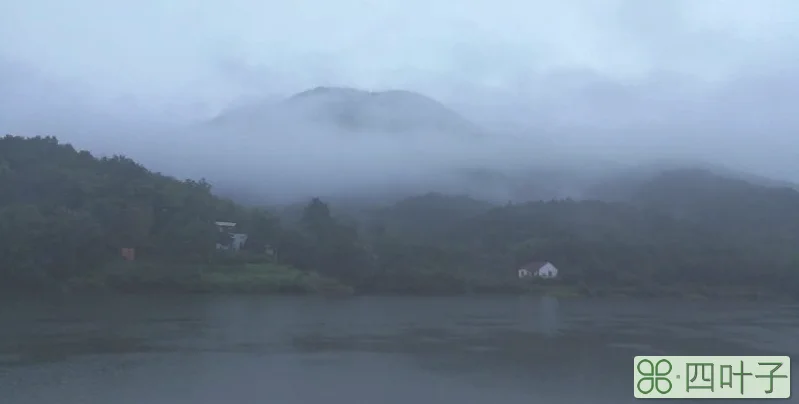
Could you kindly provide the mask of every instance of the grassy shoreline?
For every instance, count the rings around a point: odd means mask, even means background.
[[[411,283],[393,282],[391,278],[378,277],[362,285],[352,286],[314,272],[303,271],[290,267],[273,263],[234,263],[195,265],[181,265],[157,263],[130,263],[124,262],[115,264],[89,276],[69,280],[63,283],[49,285],[40,289],[69,294],[104,293],[143,294],[152,293],[179,294],[251,294],[274,295],[330,295],[341,296],[364,295],[417,296],[514,295],[551,296],[561,298],[607,298],[640,299],[667,298],[688,300],[798,301],[799,295],[752,286],[658,285],[637,286],[633,285],[592,285],[565,283],[561,281],[549,282],[521,282],[514,280],[495,282],[455,279],[451,282],[436,282],[428,283],[421,280]]]
[[[433,290],[427,289],[381,290],[358,289],[331,280],[317,281],[304,281],[308,283],[288,284],[283,285],[251,283],[250,279],[243,278],[235,279],[216,279],[212,278],[196,282],[181,283],[177,282],[140,282],[118,283],[111,286],[95,287],[86,287],[85,283],[73,284],[62,291],[69,293],[102,292],[129,294],[148,294],[152,293],[175,294],[272,295],[315,295],[338,296],[402,296],[415,297],[498,296],[548,296],[564,299],[603,298],[640,300],[657,299],[668,299],[706,301],[799,301],[799,298],[782,293],[771,293],[763,291],[723,289],[719,290],[707,290],[702,293],[694,291],[678,291],[665,289],[658,291],[608,287],[589,291],[573,286],[562,286],[521,289],[517,288],[475,287],[465,290]]]
[[[184,265],[180,266],[149,263],[119,263],[89,277],[73,279],[62,286],[66,292],[80,292],[107,291],[127,293],[161,292],[176,293],[238,293],[261,294],[354,294],[353,288],[330,278],[322,276],[315,272],[305,272],[286,266],[270,263],[217,264],[203,265]]]

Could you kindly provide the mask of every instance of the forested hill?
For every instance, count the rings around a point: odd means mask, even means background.
[[[210,247],[216,243],[214,220],[240,221],[257,238],[270,238],[274,236],[273,220],[265,212],[245,209],[211,194],[209,185],[202,181],[181,181],[149,171],[132,160],[120,156],[99,159],[84,151],[77,151],[70,145],[61,144],[53,137],[27,138],[6,136],[0,140],[0,241],[0,274],[5,284],[46,284],[64,281],[90,273],[108,262],[118,258],[121,248],[135,247],[140,257],[165,261],[195,262],[209,259]]]
[[[467,257],[459,264],[461,269],[474,268],[476,276],[494,277],[494,272],[531,259],[551,261],[568,270],[565,276],[589,288],[606,286],[627,287],[641,291],[666,287],[686,290],[749,287],[765,290],[778,290],[791,294],[799,292],[799,192],[791,188],[759,186],[742,180],[724,177],[705,170],[673,169],[642,181],[625,184],[627,193],[619,195],[618,202],[560,200],[534,202],[487,207],[474,200],[433,195],[412,198],[376,213],[376,227],[384,237],[439,245],[451,252],[453,257]]]
[[[173,290],[227,290],[310,291],[323,279],[364,292],[426,293],[528,290],[531,285],[516,278],[516,267],[528,261],[552,261],[563,274],[555,284],[535,287],[566,287],[582,293],[598,294],[613,291],[641,294],[717,294],[728,293],[799,295],[799,193],[792,189],[763,187],[701,171],[674,170],[627,186],[625,195],[616,202],[564,200],[494,205],[461,196],[430,194],[409,198],[387,207],[375,207],[343,220],[326,202],[315,198],[295,214],[280,219],[266,210],[247,208],[215,196],[204,181],[182,181],[152,172],[125,157],[97,158],[50,138],[5,137],[0,142],[0,282],[5,287],[73,285],[87,279],[115,288],[169,287]],[[235,221],[250,237],[240,254],[233,256],[215,250],[219,235],[214,221]],[[136,248],[136,262],[126,266],[127,275],[119,277],[120,248]]]

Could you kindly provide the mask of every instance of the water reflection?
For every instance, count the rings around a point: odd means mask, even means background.
[[[540,303],[538,306],[540,326],[543,334],[550,337],[553,337],[559,334],[560,319],[559,316],[559,302],[557,298],[552,296],[542,296],[540,299]]]
[[[216,404],[221,403],[279,402],[287,404],[317,402],[437,403],[582,403],[615,404],[632,402],[631,367],[633,355],[642,353],[724,355],[759,354],[789,354],[796,349],[795,336],[799,334],[797,307],[711,305],[704,303],[591,301],[530,296],[507,298],[359,298],[340,300],[297,298],[232,297],[117,299],[94,303],[66,302],[57,306],[31,304],[0,307],[0,390],[3,404],[80,403]]]

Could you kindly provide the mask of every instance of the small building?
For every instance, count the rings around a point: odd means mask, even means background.
[[[242,233],[235,233],[237,224],[233,222],[216,221],[215,224],[220,234],[220,239],[216,244],[216,249],[219,250],[239,251],[246,242],[249,235]]]
[[[551,279],[558,277],[558,269],[551,263],[547,261],[534,261],[526,264],[519,268],[517,272],[519,278],[522,279],[534,278]]]
[[[240,250],[242,246],[246,243],[248,236],[247,234],[241,233],[233,233],[232,236],[231,248],[235,251],[236,251]]]
[[[216,242],[216,249],[219,250],[233,251],[235,252],[239,251],[246,242],[248,237],[248,234],[238,233],[231,233],[229,242],[222,243]]]
[[[218,221],[215,224],[220,232],[229,233],[233,232],[234,231],[236,227],[236,223],[232,222],[228,222]]]

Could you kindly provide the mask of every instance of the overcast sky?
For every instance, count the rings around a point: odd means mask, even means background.
[[[489,87],[512,92],[535,91],[534,76],[562,70],[595,70],[598,74],[622,81],[641,79],[662,72],[687,75],[699,80],[725,81],[754,69],[777,70],[797,44],[799,4],[790,0],[646,1],[629,0],[533,1],[356,0],[279,2],[251,0],[143,0],[127,2],[98,0],[33,0],[2,2],[0,16],[0,52],[6,59],[34,67],[46,76],[90,87],[95,95],[103,97],[132,96],[147,100],[173,98],[216,103],[261,86],[280,91],[295,91],[324,82],[366,87],[401,86],[428,87],[431,81],[439,87],[464,85]]]
[[[701,155],[723,154],[746,168],[770,175],[799,179],[799,120],[795,111],[799,100],[799,3],[791,0],[581,0],[538,1],[532,0],[357,0],[276,2],[260,0],[147,0],[129,1],[87,0],[0,1],[0,108],[0,130],[18,129],[18,122],[59,122],[91,113],[95,120],[202,119],[243,98],[281,96],[319,85],[343,85],[370,89],[401,88],[421,91],[485,121],[533,130],[555,130],[564,141],[619,152],[639,153],[643,148]]]

